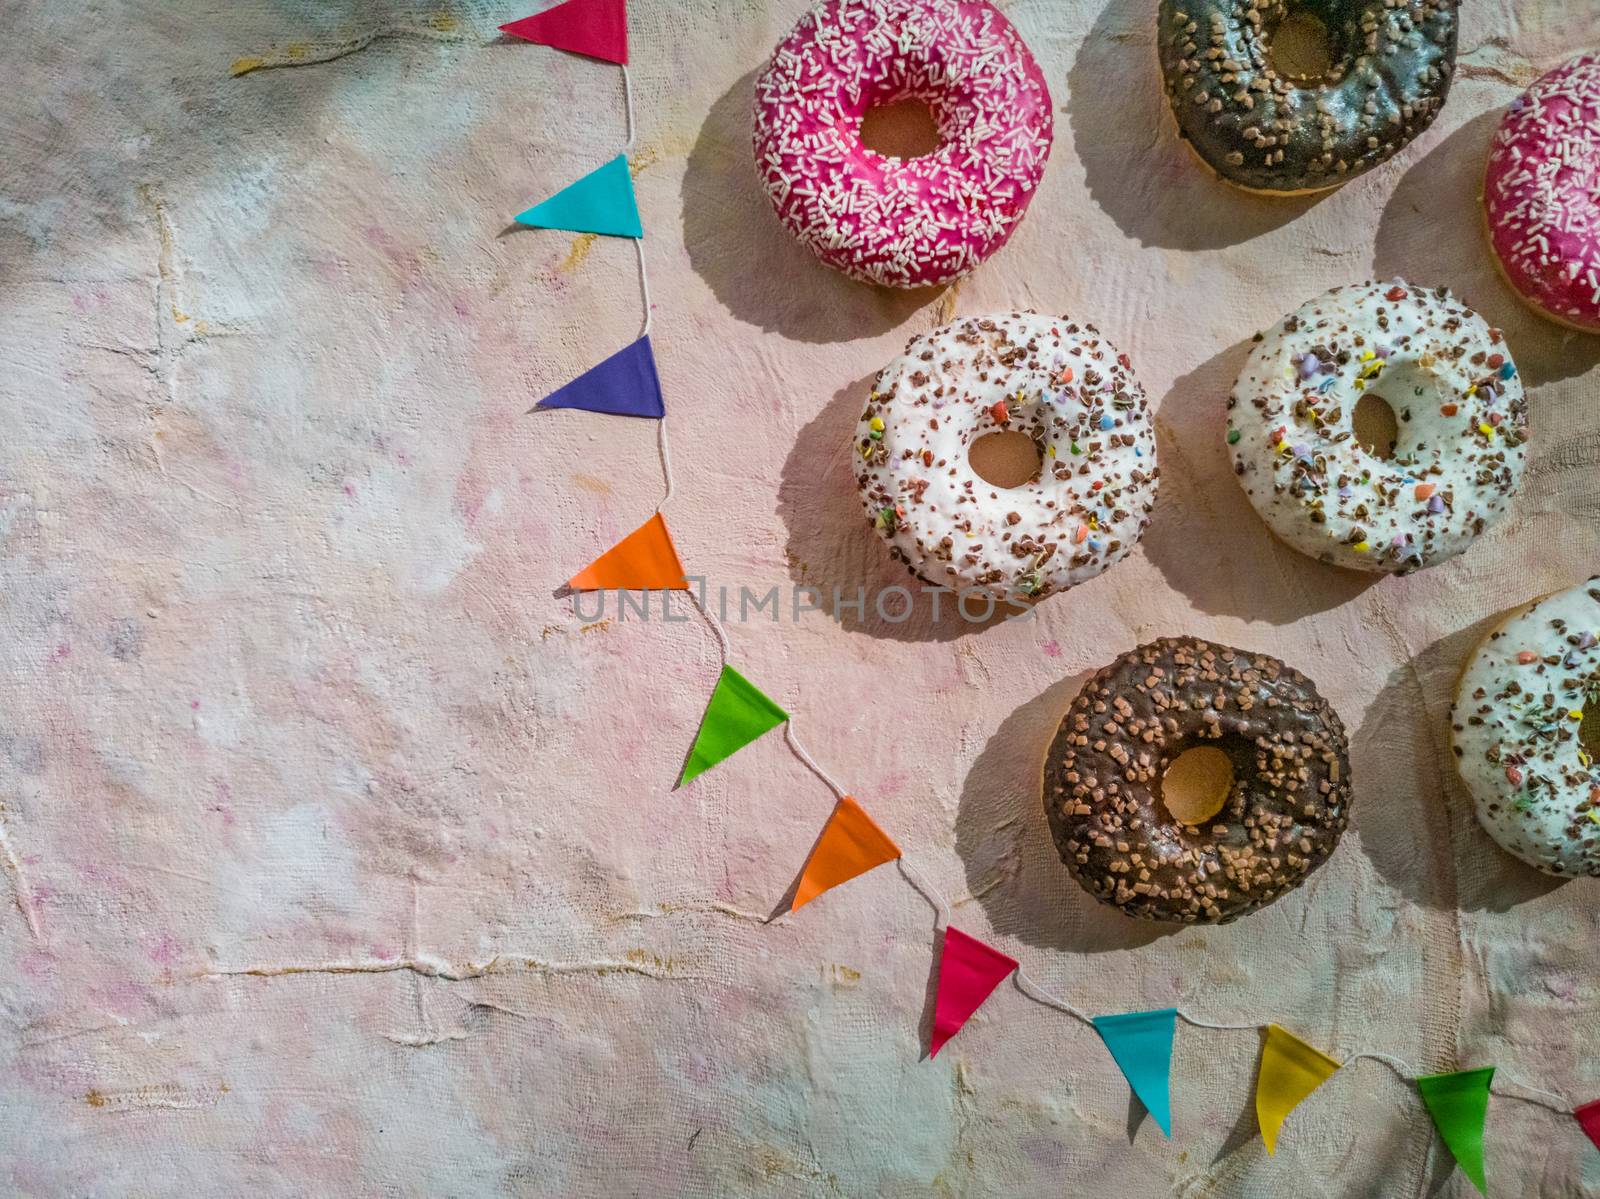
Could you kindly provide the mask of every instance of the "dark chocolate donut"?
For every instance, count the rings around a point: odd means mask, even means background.
[[[1307,678],[1277,659],[1189,638],[1163,638],[1123,655],[1097,673],[1077,696],[1060,725],[1046,758],[1043,797],[1051,830],[1063,863],[1094,896],[1136,918],[1191,923],[1225,923],[1294,889],[1331,854],[1347,824],[1350,791],[1346,736],[1340,719]],[[1232,783],[1217,814],[1198,826],[1180,823],[1162,801],[1163,777],[1174,759],[1200,745],[1222,751],[1232,769]]]
[[[1457,46],[1459,0],[1161,0],[1157,41],[1167,92],[1181,132],[1204,161],[1226,180],[1251,190],[1287,194],[1332,188],[1387,160],[1427,128],[1443,106],[1454,71]],[[1319,19],[1327,31],[1330,67],[1321,78],[1289,78],[1274,68],[1270,52],[1273,35],[1286,19],[1300,14]]]

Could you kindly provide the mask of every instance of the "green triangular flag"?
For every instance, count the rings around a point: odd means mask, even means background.
[[[518,214],[515,219],[520,224],[541,228],[639,239],[643,233],[627,158],[618,156],[540,203]]]
[[[1423,1076],[1416,1079],[1416,1084],[1438,1130],[1462,1170],[1482,1193],[1486,1194],[1483,1136],[1489,1096],[1489,1087],[1496,1068],[1487,1067],[1471,1070]]]
[[[734,669],[725,665],[709,703],[697,737],[677,785],[681,786],[732,755],[767,732],[788,720],[788,714]]]

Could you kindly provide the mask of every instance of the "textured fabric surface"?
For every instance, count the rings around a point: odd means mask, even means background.
[[[0,4],[0,412],[0,1192],[30,1196],[1088,1195],[1254,1199],[1471,1194],[1440,1152],[1416,1092],[1371,1060],[1342,1070],[1297,1108],[1271,1158],[1255,1133],[1256,1034],[1178,1028],[1171,1141],[1130,1108],[1127,1084],[1091,1031],[1004,985],[932,1063],[932,913],[895,869],[878,869],[767,926],[832,809],[833,797],[769,735],[681,791],[672,788],[718,672],[717,648],[698,622],[575,612],[560,583],[648,517],[662,489],[652,423],[528,408],[638,334],[638,280],[628,244],[510,226],[512,215],[617,153],[626,123],[616,68],[496,37],[516,6],[325,2]],[[1452,773],[1443,724],[1457,670],[1498,611],[1591,574],[1600,558],[1600,343],[1530,317],[1496,277],[1479,222],[1478,185],[1497,111],[1539,72],[1600,37],[1600,15],[1568,0],[1475,0],[1464,7],[1460,79],[1437,125],[1397,159],[1329,197],[1269,203],[1217,185],[1176,141],[1156,76],[1152,2],[1012,0],[1004,6],[1049,75],[1058,133],[1041,189],[1013,241],[957,290],[888,295],[827,272],[782,232],[757,186],[748,141],[754,72],[802,9],[797,0],[635,0],[631,36],[641,130],[633,158],[678,475],[671,529],[689,569],[731,589],[733,662],[789,712],[817,754],[954,903],[957,923],[1093,1014],[1178,1006],[1219,1021],[1274,1020],[1337,1057],[1377,1047],[1433,1072],[1486,1064],[1584,1100],[1600,1094],[1597,883],[1543,878],[1494,848]],[[1094,321],[1130,358],[1158,408],[1163,485],[1152,528],[1132,558],[1021,622],[899,621],[829,602],[795,617],[788,587],[873,588],[906,581],[861,519],[847,453],[868,377],[942,316],[1027,306]],[[1254,331],[1333,283],[1392,274],[1451,286],[1504,329],[1533,395],[1530,475],[1514,516],[1455,562],[1399,580],[1322,569],[1273,542],[1232,478],[1221,436],[1224,398]],[[1135,924],[1087,899],[1055,860],[1038,795],[1040,761],[1055,723],[1089,670],[1159,634],[1191,634],[1280,656],[1312,677],[1352,730],[1353,828],[1306,887],[1232,926],[1174,932]],[[1600,1157],[1568,1118],[1496,1099],[1485,1132],[1492,1194],[1570,1198],[1600,1190]],[[739,586],[782,603],[738,620]]]

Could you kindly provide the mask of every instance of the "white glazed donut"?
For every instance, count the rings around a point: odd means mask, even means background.
[[[1474,799],[1479,820],[1501,848],[1549,874],[1600,876],[1600,770],[1582,744],[1580,733],[1587,708],[1600,701],[1600,575],[1587,582],[1514,610],[1480,646],[1462,676],[1452,714],[1452,737],[1459,773]]]
[[[918,337],[879,374],[861,418],[856,443],[857,481],[869,519],[909,568],[930,583],[1004,598],[1043,597],[1094,577],[1130,552],[1146,527],[1157,489],[1156,447],[1148,402],[1125,357],[1089,326],[1031,312],[968,318]],[[989,432],[1019,430],[1032,436],[1043,462],[1038,477],[1017,487],[1000,488],[976,475],[967,458],[970,445]]]
[[[1500,332],[1442,289],[1428,290],[1396,281],[1337,287],[1301,307],[1259,338],[1230,398],[1227,437],[1242,486],[1269,527],[1290,546],[1325,562],[1369,572],[1405,573],[1456,556],[1507,509],[1522,475],[1528,421],[1522,385]],[[1355,405],[1367,391],[1381,396],[1395,412],[1399,433],[1392,457],[1385,459],[1365,450],[1351,430]]]

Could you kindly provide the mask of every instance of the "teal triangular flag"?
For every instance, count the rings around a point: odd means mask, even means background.
[[[788,714],[734,669],[724,666],[706,711],[700,730],[678,783],[679,787],[729,757],[751,742],[788,720]]]
[[[571,184],[553,196],[517,215],[515,219],[520,224],[542,228],[642,239],[643,233],[626,155],[621,155]]]
[[[1171,1137],[1171,1119],[1169,1085],[1170,1069],[1177,1011],[1169,1009],[1093,1017],[1093,1024],[1136,1095],[1164,1133]]]
[[[1491,1083],[1495,1067],[1477,1069],[1417,1077],[1416,1084],[1436,1126],[1459,1166],[1481,1193],[1486,1193],[1486,1181],[1483,1136]]]

